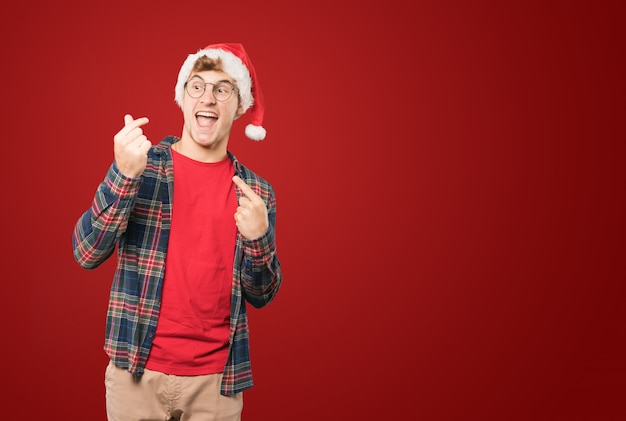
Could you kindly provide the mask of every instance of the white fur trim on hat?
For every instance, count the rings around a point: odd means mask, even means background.
[[[224,72],[234,79],[238,87],[241,100],[241,105],[244,111],[247,111],[254,102],[251,92],[252,83],[249,71],[240,58],[229,52],[219,49],[205,49],[189,55],[183,64],[179,73],[175,90],[175,99],[178,105],[182,107],[182,100],[184,93],[184,86],[190,75],[195,63],[200,57],[205,56],[214,59],[221,58]]]

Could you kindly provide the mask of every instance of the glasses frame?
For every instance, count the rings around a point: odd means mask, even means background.
[[[222,80],[215,82],[217,83],[205,82],[200,76],[194,76],[186,81],[184,85],[184,89],[187,94],[192,98],[196,99],[200,98],[207,92],[206,85],[212,85],[211,93],[216,101],[223,102],[227,101],[232,97],[234,92],[239,90],[230,81],[226,80]],[[200,95],[196,96],[192,95],[187,89],[188,83],[195,79],[203,84],[204,89]],[[232,90],[228,98],[224,99],[218,99],[215,92],[216,89],[219,84],[225,84],[230,86]]]

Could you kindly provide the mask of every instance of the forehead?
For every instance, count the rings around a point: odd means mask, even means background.
[[[196,77],[202,79],[203,81],[213,83],[221,81],[228,81],[235,85],[235,80],[226,73],[220,70],[207,70],[205,71],[192,71],[189,76],[189,79]]]

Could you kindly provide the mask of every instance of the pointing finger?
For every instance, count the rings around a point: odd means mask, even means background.
[[[232,179],[234,183],[238,186],[247,197],[251,199],[259,197],[239,176],[235,175]]]

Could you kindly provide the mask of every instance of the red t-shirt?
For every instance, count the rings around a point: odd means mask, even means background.
[[[160,315],[153,344],[146,367],[152,370],[174,375],[193,375],[210,374],[222,372],[226,362],[229,344],[231,296],[236,230],[234,215],[238,204],[233,182],[234,167],[229,157],[218,163],[204,163],[193,160],[172,150],[174,170],[174,188],[172,222],[165,269]]]

